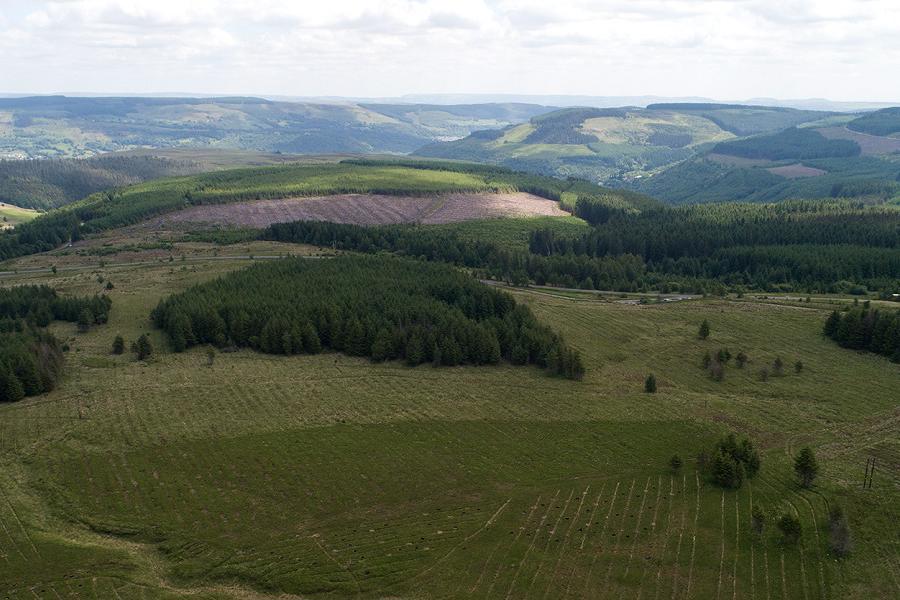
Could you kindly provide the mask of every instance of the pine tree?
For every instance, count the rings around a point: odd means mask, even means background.
[[[121,335],[117,335],[114,340],[112,346],[112,353],[118,355],[124,354],[125,349],[125,343],[124,339]]]
[[[77,325],[78,331],[83,333],[88,331],[90,327],[93,322],[93,315],[88,308],[84,308],[79,312],[77,321]]]
[[[420,328],[414,328],[410,334],[407,342],[405,355],[407,364],[411,366],[415,366],[421,364],[425,359],[424,337]]]
[[[710,334],[710,326],[708,320],[704,319],[700,326],[698,334],[699,339],[704,340],[708,338]]]
[[[142,334],[135,343],[134,350],[136,352],[138,360],[145,360],[151,356],[153,352],[153,347],[147,334]]]
[[[370,353],[371,359],[376,362],[381,362],[393,358],[393,337],[388,329],[382,329],[375,336]]]
[[[784,543],[790,545],[796,544],[799,540],[802,533],[802,528],[799,520],[791,514],[783,514],[777,524],[777,525],[782,534]]]
[[[743,368],[748,360],[747,356],[742,350],[736,355],[736,364],[738,368]]]
[[[835,309],[828,318],[824,326],[824,332],[826,336],[830,337],[834,337],[838,330],[841,320],[840,314]]]
[[[645,393],[656,393],[657,389],[657,384],[656,380],[655,375],[651,374],[645,379],[644,388]]]
[[[304,351],[309,354],[319,354],[322,350],[322,344],[318,333],[314,325],[310,322],[306,321],[301,329],[302,346]]]
[[[819,471],[819,467],[813,452],[809,447],[805,447],[800,450],[794,462],[794,469],[801,484],[804,488],[810,488],[817,476]]]
[[[9,368],[4,365],[0,365],[0,402],[15,402],[20,400],[25,397],[25,393],[22,384]]]

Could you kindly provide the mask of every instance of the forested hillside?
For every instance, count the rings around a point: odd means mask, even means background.
[[[857,131],[878,136],[886,136],[900,133],[900,107],[894,107],[871,112],[860,117],[852,121],[848,124],[848,128]]]
[[[370,253],[386,251],[478,269],[486,277],[522,284],[532,283],[606,290],[716,293],[742,290],[863,293],[876,290],[887,294],[900,286],[900,210],[889,208],[867,208],[845,202],[804,202],[775,205],[734,204],[650,210],[639,213],[612,209],[598,212],[594,230],[578,236],[561,235],[550,229],[532,231],[528,251],[517,251],[488,240],[470,240],[451,231],[408,226],[371,228],[348,225],[302,222],[271,225],[261,236],[266,239],[322,245]]]
[[[111,155],[84,159],[0,160],[0,201],[25,208],[50,209],[81,199],[95,192],[129,185],[152,179],[195,173],[205,170],[205,166],[197,162],[185,160],[175,160],[151,156],[131,156]]]
[[[601,183],[618,184],[649,175],[671,165],[707,151],[709,145],[742,136],[772,133],[827,117],[829,113],[772,107],[707,104],[652,104],[645,109],[631,107],[603,109],[593,108],[569,108],[533,117],[529,122],[497,131],[474,132],[468,138],[446,143],[435,143],[422,148],[415,153],[422,156],[487,162],[521,170],[562,177],[575,176]]]

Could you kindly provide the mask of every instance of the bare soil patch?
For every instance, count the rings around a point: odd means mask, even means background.
[[[771,173],[790,179],[821,176],[828,172],[824,170],[807,166],[797,162],[796,164],[774,167],[766,169]]]
[[[478,194],[472,192],[431,196],[403,196],[356,194],[265,200],[224,204],[196,206],[152,220],[151,224],[163,226],[179,223],[199,223],[260,228],[276,223],[305,220],[366,225],[377,225],[407,223],[439,224],[486,218],[544,216],[565,216],[569,214],[559,208],[557,202],[526,193]]]
[[[872,135],[853,131],[844,127],[829,127],[816,130],[828,139],[845,139],[854,141],[860,146],[862,154],[867,155],[888,154],[900,152],[900,139],[896,138]]]

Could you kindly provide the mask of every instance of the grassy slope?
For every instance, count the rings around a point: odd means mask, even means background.
[[[743,301],[706,301],[644,306],[555,298],[535,291],[516,294],[584,353],[590,371],[584,383],[551,379],[530,368],[409,369],[396,364],[377,365],[337,355],[285,358],[250,353],[220,354],[209,368],[202,350],[178,355],[162,353],[146,365],[107,355],[112,336],[120,332],[130,341],[147,328],[146,315],[160,297],[238,266],[235,262],[101,269],[116,285],[110,324],[79,336],[71,325],[53,326],[72,345],[63,386],[46,397],[0,408],[0,517],[2,521],[0,590],[19,590],[9,597],[173,597],[189,589],[195,598],[249,597],[246,586],[275,593],[436,597],[558,597],[565,588],[572,597],[715,597],[889,597],[897,592],[898,445],[895,391],[899,368],[878,357],[842,351],[818,333],[829,305],[800,308]],[[736,494],[699,485],[690,460],[683,474],[673,477],[663,466],[673,451],[688,457],[729,427],[750,433],[765,450],[762,476]],[[747,528],[751,502],[796,511],[805,525],[802,550],[781,548],[773,539],[751,544]],[[855,531],[857,554],[845,564],[824,556],[825,506],[837,499],[846,507]],[[723,346],[747,351],[752,363],[744,372],[730,367],[723,383],[710,381],[698,366],[702,351]],[[805,443],[816,447],[825,472],[813,492],[800,491],[790,481],[789,456]],[[75,294],[99,291],[97,272],[61,273],[6,281],[45,281]],[[805,361],[805,372],[760,382],[754,372],[777,356]],[[863,493],[857,485],[867,455],[880,457],[875,489]],[[661,388],[654,397],[641,393],[643,377],[653,371]],[[707,316],[713,325],[710,341],[696,340],[697,324]],[[157,331],[151,333],[157,348],[164,347]]]
[[[20,223],[29,222],[41,214],[39,211],[4,203],[0,203],[0,220],[3,226],[14,226]]]

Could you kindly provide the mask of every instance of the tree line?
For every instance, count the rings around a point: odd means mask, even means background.
[[[539,323],[527,307],[517,305],[510,295],[486,286],[448,266],[384,256],[347,257],[318,261],[291,258],[257,265],[164,299],[152,312],[153,324],[165,331],[175,352],[199,344],[246,347],[273,354],[313,354],[329,349],[377,361],[402,360],[412,366],[428,363],[438,366],[495,364],[503,360],[517,365],[534,364],[553,374],[576,379],[583,377],[584,366],[578,352],[568,347],[556,333]]]
[[[893,362],[900,362],[900,311],[874,309],[866,303],[861,306],[855,307],[843,314],[834,310],[824,324],[823,333],[843,347],[858,350],[864,350],[890,357]]]

